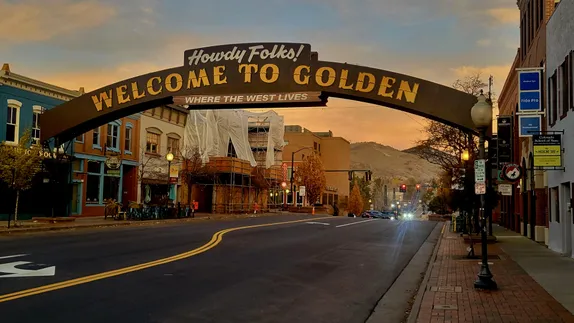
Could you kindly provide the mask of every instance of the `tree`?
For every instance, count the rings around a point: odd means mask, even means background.
[[[348,204],[348,212],[349,212],[355,215],[360,215],[364,208],[363,199],[360,192],[359,185],[355,182],[351,191]]]
[[[372,200],[371,185],[364,177],[361,177],[353,175],[353,183],[358,185],[361,196],[363,200],[363,205],[367,205],[369,204],[368,200]]]
[[[0,143],[0,180],[9,185],[16,193],[14,215],[14,222],[17,223],[19,202],[20,193],[32,187],[34,177],[40,171],[42,159],[41,154],[41,146],[36,144],[32,144],[31,130],[26,130],[22,135],[17,146],[12,146],[5,143]]]
[[[257,200],[261,191],[268,190],[270,186],[268,182],[265,178],[265,168],[264,168],[260,166],[257,166],[252,169],[252,184],[255,189],[256,199]]]
[[[143,179],[145,178],[152,179],[156,179],[165,178],[166,174],[157,170],[157,169],[162,163],[161,157],[154,155],[146,154],[146,147],[144,146],[139,148],[141,153],[140,160],[137,174],[138,176],[138,181],[141,186],[140,195],[140,201],[144,201],[144,199],[141,195],[144,194]],[[164,163],[168,163],[167,162],[164,158]]]
[[[187,202],[191,207],[193,184],[207,180],[212,180],[215,175],[215,171],[207,164],[203,162],[201,155],[197,146],[181,150],[182,167],[181,172],[182,180],[186,181],[187,189]]]
[[[305,187],[305,191],[308,201],[314,205],[321,195],[326,186],[326,181],[324,168],[319,156],[314,153],[305,158],[301,165],[298,166],[297,171],[298,177],[301,177],[301,182]]]

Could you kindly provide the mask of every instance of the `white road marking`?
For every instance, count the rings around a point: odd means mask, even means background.
[[[26,261],[20,261],[16,262],[0,264],[0,273],[7,273],[7,275],[0,275],[0,278],[26,277],[41,276],[55,276],[55,266],[48,267],[36,270],[33,269],[29,270],[16,268],[16,266],[23,265],[31,263]]]
[[[330,225],[329,223],[317,222],[304,222],[307,224],[313,224],[326,225],[326,226]]]
[[[367,220],[356,222],[344,224],[336,226],[336,228],[348,226],[358,224],[364,223],[376,220],[378,219],[370,219],[368,220]]]
[[[17,255],[1,256],[0,259],[14,258],[17,257],[26,256],[29,254],[17,254]]]

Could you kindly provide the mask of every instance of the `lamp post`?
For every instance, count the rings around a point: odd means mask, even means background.
[[[497,285],[493,279],[493,276],[489,269],[487,253],[487,225],[486,220],[487,216],[485,213],[487,200],[484,193],[480,195],[481,219],[481,240],[482,244],[481,252],[482,260],[480,270],[478,274],[478,278],[474,284],[474,288],[493,290],[497,289]],[[478,97],[478,102],[471,108],[471,117],[475,125],[479,131],[479,159],[485,159],[485,143],[486,131],[492,124],[492,106],[482,92]]]
[[[291,165],[291,172],[290,181],[291,185],[290,189],[292,193],[293,191],[293,196],[292,205],[295,206],[296,206],[295,196],[294,189],[294,157],[296,153],[306,149],[312,149],[312,147],[304,147],[292,152]]]
[[[168,174],[167,191],[166,206],[168,206],[169,202],[170,189],[171,169],[171,162],[173,161],[174,157],[174,155],[170,152],[168,153],[167,153],[166,157],[165,157],[168,162]]]

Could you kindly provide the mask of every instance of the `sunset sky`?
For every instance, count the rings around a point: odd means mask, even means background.
[[[5,13],[0,21],[0,63],[9,63],[13,72],[71,89],[83,87],[88,91],[137,75],[181,65],[185,49],[236,42],[309,42],[321,59],[369,66],[411,75],[448,85],[470,73],[482,71],[485,81],[491,73],[495,80],[494,92],[499,94],[519,44],[519,12],[514,0],[231,0],[22,0],[0,0],[0,12]],[[409,148],[422,136],[421,129],[425,119],[387,108],[349,101],[331,99],[328,108],[280,110],[288,124],[299,124],[313,131],[329,130],[352,141],[374,141],[401,149]]]

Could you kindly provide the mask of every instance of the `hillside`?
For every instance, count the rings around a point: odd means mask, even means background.
[[[373,172],[373,179],[377,177],[391,177],[405,179],[412,177],[421,181],[427,181],[436,177],[440,171],[439,167],[428,162],[415,154],[404,152],[391,147],[372,142],[351,143],[351,167],[354,169],[371,169]]]

